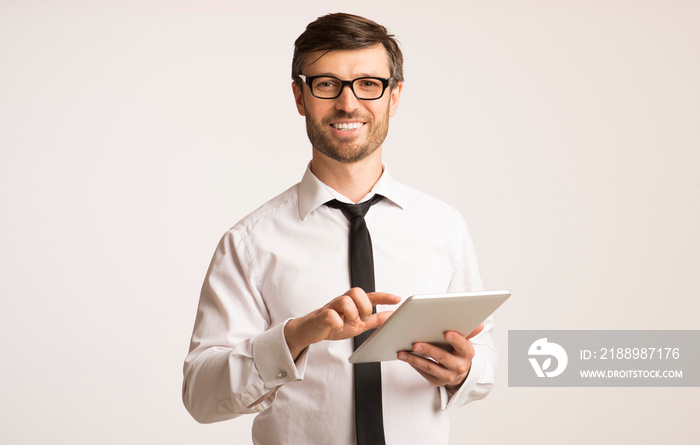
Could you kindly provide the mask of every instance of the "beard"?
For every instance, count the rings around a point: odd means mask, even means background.
[[[363,115],[359,113],[349,113],[339,112],[320,121],[313,119],[306,111],[306,120],[307,134],[312,146],[325,156],[342,163],[352,163],[362,160],[377,150],[382,144],[388,134],[389,120],[389,104],[386,111],[377,122],[371,115]],[[365,122],[366,132],[366,137],[362,139],[355,138],[346,141],[333,139],[328,128],[331,122],[345,119],[356,119]]]

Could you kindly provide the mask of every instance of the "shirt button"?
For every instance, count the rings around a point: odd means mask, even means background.
[[[283,370],[280,370],[276,377],[279,379],[285,378],[287,376],[287,372]]]

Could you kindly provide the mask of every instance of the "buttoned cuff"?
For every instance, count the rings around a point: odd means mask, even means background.
[[[302,352],[295,363],[292,357],[284,335],[284,328],[289,319],[284,322],[266,331],[258,336],[254,341],[252,347],[252,354],[255,365],[267,389],[272,389],[290,382],[302,380],[304,375],[308,355],[306,350]]]

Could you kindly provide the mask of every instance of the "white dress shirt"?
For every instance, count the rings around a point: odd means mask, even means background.
[[[348,241],[349,222],[342,212],[322,204],[332,199],[351,201],[320,181],[307,169],[301,182],[271,200],[235,225],[220,241],[204,281],[189,352],[184,365],[183,401],[195,420],[205,423],[227,420],[246,413],[256,413],[252,434],[255,444],[355,444],[353,386],[353,367],[347,360],[353,349],[352,340],[324,341],[309,346],[294,363],[284,337],[284,324],[291,318],[305,315],[347,291],[350,287]],[[461,214],[442,202],[392,180],[385,166],[383,175],[363,202],[378,193],[386,197],[371,208],[365,218],[373,241],[376,290],[406,297],[416,294],[482,290],[472,242]],[[457,406],[485,397],[493,386],[496,356],[491,336],[492,321],[489,317],[482,332],[472,339],[476,352],[468,378],[452,397],[443,387],[433,387],[408,364],[400,361],[382,362],[383,410],[386,444],[448,444],[448,407]],[[381,305],[377,311],[393,308]]]

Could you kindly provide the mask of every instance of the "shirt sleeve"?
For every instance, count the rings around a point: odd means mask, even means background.
[[[443,408],[462,406],[473,401],[482,399],[488,395],[494,385],[497,360],[497,352],[491,335],[494,323],[492,317],[488,317],[484,322],[484,330],[471,339],[475,352],[468,377],[454,394],[450,394],[444,387],[440,388]],[[449,288],[449,292],[477,291],[484,290],[480,276],[473,244],[465,223],[461,218],[460,233],[458,246],[460,250],[455,254],[456,262],[455,274]]]
[[[183,403],[190,413],[199,423],[210,423],[230,419],[246,413],[256,413],[266,409],[274,402],[277,389],[286,383],[303,379],[307,356],[305,352],[295,362],[287,346],[284,334],[285,322],[272,326],[262,297],[254,284],[255,270],[255,258],[240,232],[232,230],[223,237],[216,250],[203,284],[189,352],[184,362]]]
[[[450,395],[444,387],[440,388],[441,392],[441,397],[444,408],[457,407],[465,405],[473,401],[482,399],[488,395],[494,385],[497,353],[491,337],[491,331],[493,324],[493,320],[490,316],[484,323],[484,330],[479,334],[471,339],[473,345],[475,349],[475,354],[468,377],[454,394]]]

